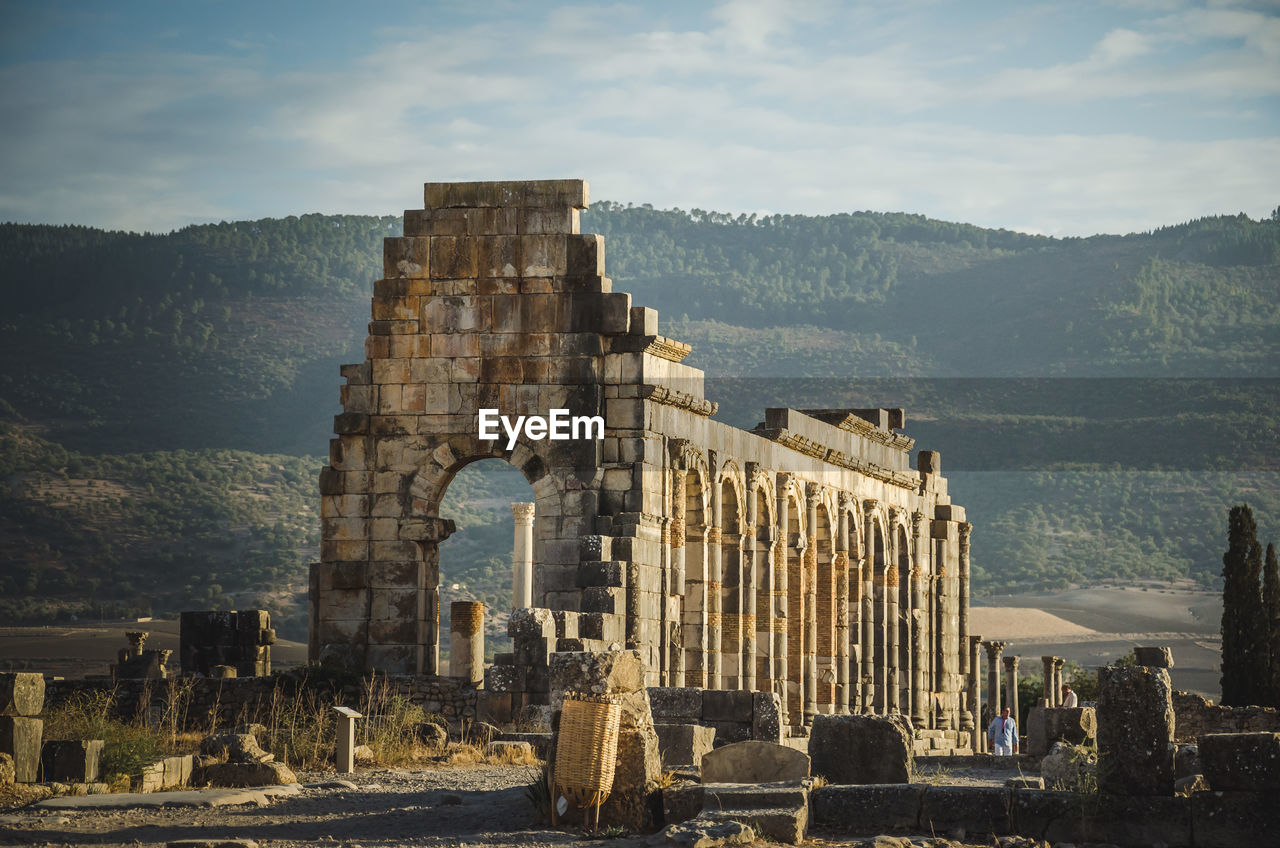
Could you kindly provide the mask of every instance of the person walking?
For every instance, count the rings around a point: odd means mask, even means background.
[[[1063,684],[1062,689],[1062,702],[1061,706],[1065,708],[1073,708],[1078,707],[1078,697],[1068,684]]]
[[[988,728],[988,737],[996,756],[1007,756],[1018,753],[1018,733],[1016,721],[1010,714],[1010,708],[1006,705],[1001,711],[1000,715],[994,718]]]

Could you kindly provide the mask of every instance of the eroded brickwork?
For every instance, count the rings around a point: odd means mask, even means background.
[[[703,372],[682,363],[690,347],[659,335],[657,311],[636,306],[605,277],[603,237],[578,232],[578,214],[588,200],[584,181],[427,184],[424,209],[405,212],[405,236],[386,240],[384,278],[376,283],[365,362],[343,367],[342,407],[322,478],[323,559],[311,571],[311,659],[367,670],[435,673],[438,663],[440,558],[454,525],[438,509],[451,479],[468,462],[497,457],[521,470],[534,491],[533,607],[511,621],[517,649],[489,668],[486,687],[515,713],[526,704],[547,702],[546,656],[555,650],[636,649],[648,664],[648,685],[777,692],[787,722],[797,726],[816,713],[897,711],[912,716],[917,727],[972,728],[961,716],[969,649],[967,634],[968,528],[962,507],[951,504],[937,453],[925,451],[912,469],[901,410],[766,410],[763,422],[749,432],[715,421],[716,404],[705,397]],[[603,440],[480,440],[478,414],[487,407],[508,416],[548,414],[552,408],[605,419]]]

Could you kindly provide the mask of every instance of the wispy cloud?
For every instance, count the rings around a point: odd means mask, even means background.
[[[963,9],[932,3],[853,7],[825,2],[782,4],[739,0],[701,17],[658,15],[641,6],[561,7],[464,22],[442,20],[365,31],[366,50],[334,65],[275,65],[264,34],[226,33],[219,48],[196,54],[156,48],[0,65],[0,118],[10,130],[0,137],[0,219],[82,222],[138,229],[166,229],[199,220],[318,211],[388,212],[418,204],[416,184],[427,179],[586,176],[596,197],[714,209],[821,213],[858,208],[907,210],[983,224],[1065,234],[1135,230],[1214,212],[1266,214],[1280,196],[1280,21],[1275,13],[1240,5],[1122,4],[1081,30],[1073,44],[1041,59],[1037,43],[1053,35],[1060,7],[1022,7],[990,21],[968,21]]]

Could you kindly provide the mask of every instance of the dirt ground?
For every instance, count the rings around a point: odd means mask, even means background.
[[[304,787],[298,794],[270,801],[263,806],[183,807],[53,810],[28,807],[0,813],[0,845],[72,846],[158,846],[177,839],[250,839],[270,848],[335,845],[368,848],[399,846],[468,846],[490,848],[584,845],[635,846],[640,840],[616,839],[593,840],[576,831],[554,830],[533,823],[534,811],[524,789],[538,772],[530,766],[463,766],[419,770],[381,769],[344,776],[351,785],[345,786],[331,774],[299,774]],[[971,784],[1001,783],[1013,770],[945,769],[927,771],[921,778],[930,782]],[[815,835],[822,844],[845,844],[832,834]],[[157,793],[149,798],[159,802],[166,793]]]

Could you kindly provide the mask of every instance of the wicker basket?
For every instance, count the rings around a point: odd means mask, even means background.
[[[567,696],[563,703],[554,770],[554,797],[566,797],[580,809],[599,808],[612,790],[617,752],[621,709],[618,703],[608,700],[577,696]]]

